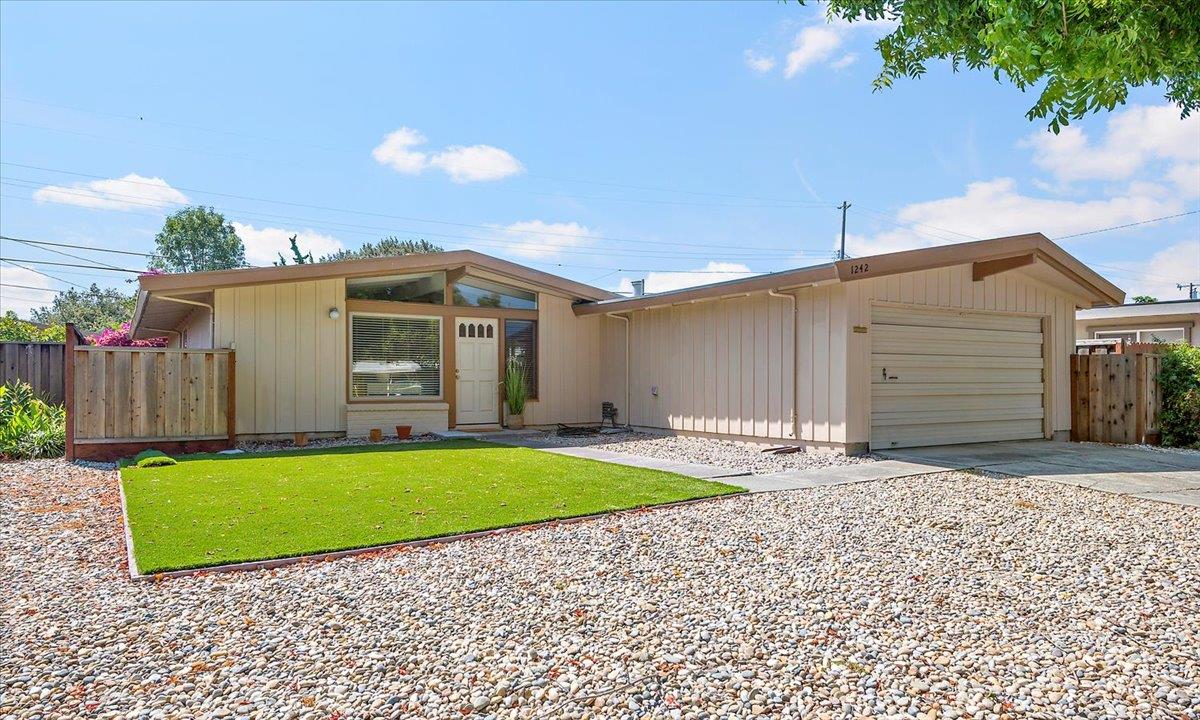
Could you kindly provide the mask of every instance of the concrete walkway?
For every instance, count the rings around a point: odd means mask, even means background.
[[[1200,506],[1200,454],[1167,452],[1130,447],[1119,447],[1099,444],[1040,441],[1016,441],[894,450],[877,453],[892,459],[936,466],[944,470],[974,468],[1082,487],[1105,492],[1182,505]]]

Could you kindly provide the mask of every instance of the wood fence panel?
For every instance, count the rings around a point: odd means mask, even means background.
[[[226,350],[182,350],[159,348],[119,348],[76,346],[71,351],[73,382],[72,412],[75,444],[104,443],[131,443],[156,440],[189,441],[228,439],[229,372],[233,364],[233,352]]]
[[[1141,443],[1157,441],[1159,413],[1161,409],[1161,398],[1158,387],[1158,375],[1161,365],[1160,356],[1145,354],[1091,354],[1071,356],[1071,440],[1113,443]]]
[[[63,404],[65,399],[64,355],[65,345],[61,343],[42,343],[2,342],[0,346],[0,384],[18,380],[28,383],[36,393],[44,397],[52,404]]]

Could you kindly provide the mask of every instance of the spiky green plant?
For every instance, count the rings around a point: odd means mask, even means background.
[[[527,370],[524,363],[518,358],[510,355],[506,363],[505,374],[503,384],[505,399],[510,415],[523,415],[528,394]]]

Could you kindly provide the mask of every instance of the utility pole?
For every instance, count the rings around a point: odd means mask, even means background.
[[[839,260],[843,260],[846,259],[846,212],[851,205],[846,200],[840,205],[836,207],[842,211],[841,242],[839,254]]]
[[[1200,286],[1196,283],[1177,283],[1177,289],[1181,289],[1188,288],[1189,294],[1189,299],[1193,300],[1200,299]]]

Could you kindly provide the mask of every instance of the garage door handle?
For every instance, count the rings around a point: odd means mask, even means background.
[[[882,378],[884,381],[891,380],[895,380],[899,377],[894,375],[892,377],[887,374],[886,368],[882,368],[881,371]]]

